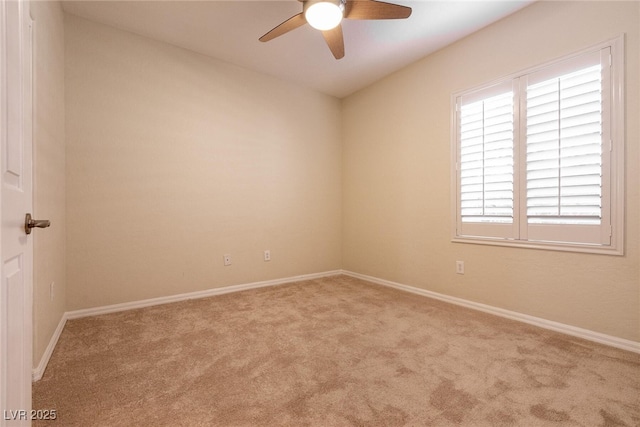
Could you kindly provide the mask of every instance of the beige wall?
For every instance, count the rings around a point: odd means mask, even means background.
[[[65,203],[65,159],[64,94],[64,26],[63,13],[59,2],[31,2],[31,13],[34,23],[34,218],[51,220],[51,227],[34,233],[34,328],[33,357],[34,365],[38,364],[66,308],[65,298],[66,272],[65,250],[66,234]],[[54,281],[54,300],[50,299],[50,285]]]
[[[639,142],[639,2],[539,2],[440,51],[345,99],[343,103],[343,265],[345,269],[631,340],[640,341],[640,282],[639,269],[640,217],[638,164],[640,159]],[[451,243],[450,176],[450,95],[454,92],[490,81],[617,36],[624,32],[626,36],[627,123],[626,216],[626,256],[594,255]],[[465,261],[465,275],[455,275],[455,260]]]
[[[341,268],[341,179],[340,100],[178,48],[68,15],[65,19],[66,63],[67,201],[68,228],[67,233],[67,311],[336,269]],[[233,266],[223,267],[223,254],[232,254]],[[262,253],[271,249],[272,261],[264,262]]]

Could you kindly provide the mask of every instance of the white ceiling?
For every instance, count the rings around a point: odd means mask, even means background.
[[[266,0],[252,1],[120,1],[64,1],[63,6],[66,12],[168,43],[254,70],[294,82],[340,98],[344,97],[421,58],[530,4],[535,0],[502,1],[498,0],[453,1],[449,0],[387,1],[412,7],[413,14],[407,20],[342,21],[346,56],[340,60],[335,60],[320,33],[307,25],[266,43],[259,42],[258,38],[278,24],[301,11],[303,5],[297,0],[273,1]]]

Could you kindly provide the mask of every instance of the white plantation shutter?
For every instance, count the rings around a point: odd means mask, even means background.
[[[459,183],[459,205],[460,209],[459,226],[464,233],[470,235],[511,238],[514,234],[514,96],[512,83],[509,82],[458,98],[459,108],[459,159],[458,163]]]
[[[606,56],[599,52],[590,53],[546,68],[523,78],[526,85],[524,121],[526,153],[526,225],[521,234],[529,240],[552,241],[560,240],[569,243],[605,243],[602,235],[603,215],[603,141],[605,137],[603,125],[603,112],[606,107],[603,96],[603,81],[606,77],[609,59],[607,49]],[[602,57],[607,61],[603,65]]]
[[[527,214],[529,223],[578,223],[599,224],[601,219],[601,154],[602,150],[601,95],[601,68],[600,64],[570,74],[527,87]]]
[[[550,243],[565,245],[610,245],[612,232],[612,195],[614,191],[612,164],[613,137],[611,132],[613,91],[612,86],[612,44],[489,86],[455,96],[456,162],[456,237],[510,240],[515,242]],[[622,103],[617,99],[617,108],[622,108]],[[623,174],[616,172],[619,182]]]
[[[513,93],[509,92],[480,101],[461,106],[460,168],[461,172],[461,216],[463,222],[503,222],[512,223],[513,217]]]

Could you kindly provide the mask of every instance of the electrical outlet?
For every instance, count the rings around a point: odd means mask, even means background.
[[[271,260],[270,250],[265,250],[264,253],[264,261],[266,262]]]
[[[231,255],[227,254],[223,256],[224,264],[224,266],[230,266],[232,263]]]
[[[456,261],[456,273],[459,274],[464,274],[464,261]]]
[[[51,282],[50,285],[50,301],[53,301],[55,296],[55,282]]]

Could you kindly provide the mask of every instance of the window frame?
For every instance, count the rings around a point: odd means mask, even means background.
[[[457,243],[465,243],[577,252],[617,255],[624,255],[625,165],[625,92],[624,79],[625,63],[624,34],[589,47],[503,77],[490,82],[452,93],[451,98],[451,210],[452,214],[451,241]],[[610,200],[607,211],[602,217],[609,216],[611,240],[609,245],[574,243],[519,240],[526,232],[521,232],[528,227],[526,212],[526,189],[522,181],[526,174],[526,168],[521,166],[527,153],[523,153],[527,138],[521,135],[521,112],[524,106],[523,96],[527,89],[520,88],[514,104],[514,216],[513,227],[516,231],[515,239],[511,237],[466,235],[462,233],[460,209],[459,134],[459,121],[458,100],[462,97],[476,97],[480,92],[491,91],[492,87],[507,86],[511,81],[515,90],[519,84],[525,84],[528,76],[576,59],[583,55],[600,51],[605,48],[610,48],[610,85],[611,89],[609,125],[610,144],[603,140],[603,150],[610,148],[608,171],[603,170],[603,207],[606,192]],[[487,224],[491,230],[491,224],[474,223],[480,231]],[[606,181],[609,181],[608,191],[604,190]]]

